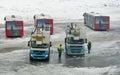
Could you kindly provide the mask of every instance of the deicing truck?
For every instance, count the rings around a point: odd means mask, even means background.
[[[86,36],[86,32],[84,28],[81,28],[83,27],[72,23],[70,24],[72,25],[68,25],[65,32],[66,33],[65,44],[66,55],[81,55],[79,56],[85,55],[85,45],[84,45],[87,41]]]
[[[50,39],[50,30],[49,29],[51,28],[47,27],[43,27],[43,24],[39,25],[40,27],[39,28],[35,28],[31,34],[30,42],[29,40],[28,43],[29,48],[30,46],[30,50],[29,57],[30,55],[30,60],[37,59],[45,59],[49,60],[50,56],[50,48],[51,44]]]

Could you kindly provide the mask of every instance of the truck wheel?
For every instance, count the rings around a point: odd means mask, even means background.
[[[70,57],[70,55],[66,53],[65,57],[68,58]]]
[[[50,57],[49,56],[45,59],[48,61],[49,61]]]
[[[66,42],[66,37],[65,39],[65,44]]]
[[[65,44],[65,49],[67,53],[67,49]]]
[[[80,55],[83,57],[86,55],[84,54]]]
[[[29,60],[32,61],[33,61],[33,59],[29,54]]]
[[[50,48],[49,46],[49,50],[48,57],[47,56],[46,61],[49,61],[50,57]]]
[[[65,45],[65,50],[66,50],[65,54],[67,55],[67,49]]]

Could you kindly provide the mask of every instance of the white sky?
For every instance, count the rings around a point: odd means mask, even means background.
[[[83,18],[82,14],[85,12],[89,12],[93,11],[101,13],[103,13],[108,14],[103,11],[108,11],[112,9],[105,7],[104,6],[105,3],[107,6],[117,8],[119,6],[120,0],[9,0],[11,1],[5,0],[0,0],[0,23],[4,23],[4,19],[3,21],[4,16],[9,15],[14,15],[12,14],[21,16],[26,20],[24,21],[31,20],[33,19],[33,15],[36,14],[43,13],[51,15],[54,19],[79,19]]]

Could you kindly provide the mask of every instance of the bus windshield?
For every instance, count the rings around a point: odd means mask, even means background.
[[[43,20],[39,20],[37,21],[38,23],[38,27],[43,27],[44,23],[45,25],[45,20],[41,19]]]
[[[96,24],[100,24],[104,25],[109,24],[109,18],[107,17],[97,17],[96,20]]]
[[[17,24],[17,22],[7,22],[7,29],[10,30],[21,30],[22,28],[22,23],[20,21],[20,24]]]
[[[38,21],[38,27],[41,27],[48,28],[52,27],[52,24],[50,22],[46,22],[50,20],[47,20],[41,19],[39,20]]]

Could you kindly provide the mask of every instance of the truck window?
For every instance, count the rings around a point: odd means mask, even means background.
[[[31,43],[31,47],[34,48],[48,48],[49,45],[47,44],[36,44],[36,41],[32,41]]]
[[[66,41],[70,44],[83,44],[84,43],[84,39],[75,40],[72,38],[74,37],[70,38]]]

